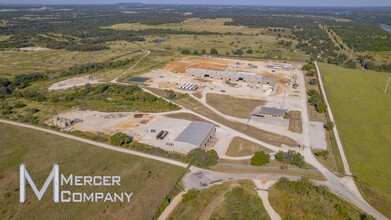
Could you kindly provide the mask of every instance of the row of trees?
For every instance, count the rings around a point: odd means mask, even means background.
[[[198,50],[196,50],[192,53],[195,55],[206,55],[207,53],[205,49],[202,49],[200,53],[199,54]],[[187,49],[182,49],[181,52],[181,54],[187,55],[191,54],[191,51]],[[219,54],[217,49],[216,48],[212,48],[209,53],[210,54],[215,55]]]
[[[41,80],[46,80],[47,78],[48,77],[44,74],[40,73],[32,73],[28,74],[24,74],[16,75],[13,80],[14,81],[11,81],[7,78],[0,78],[0,97],[4,97],[4,96],[12,94],[15,90],[16,89],[22,89],[27,87],[33,82]]]
[[[327,109],[327,105],[323,102],[323,98],[322,98],[321,94],[320,94],[314,89],[309,89],[307,93],[310,98],[308,100],[309,104],[315,107],[318,112],[322,113]]]
[[[281,151],[277,152],[275,156],[277,161],[287,164],[290,164],[295,165],[299,167],[304,167],[305,163],[304,156],[297,152],[292,150],[287,151],[289,152],[285,152]]]

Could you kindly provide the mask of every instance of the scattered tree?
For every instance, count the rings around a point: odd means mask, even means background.
[[[190,54],[190,51],[187,49],[183,49],[181,52],[181,54],[186,54],[184,55]]]
[[[112,145],[121,146],[122,146],[131,142],[131,141],[128,135],[124,133],[120,132],[117,133],[111,136],[111,140],[110,141]]]
[[[262,166],[268,163],[269,163],[270,155],[266,153],[263,151],[257,151],[251,159],[251,165],[256,166]]]
[[[335,124],[331,121],[328,122],[324,125],[325,129],[329,131],[333,129],[334,125]]]
[[[309,83],[311,85],[316,85],[317,83],[317,79],[313,79],[315,78],[311,79],[310,78]]]
[[[203,168],[207,168],[210,166],[217,164],[219,158],[216,151],[214,150],[206,151],[200,148],[195,148],[189,152],[186,158],[186,161],[195,166]]]
[[[217,55],[218,54],[218,50],[214,48],[213,48],[210,50],[210,54],[214,54]]]

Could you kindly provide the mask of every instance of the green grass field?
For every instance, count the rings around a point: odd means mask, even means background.
[[[125,219],[130,217],[134,219],[152,219],[160,204],[184,172],[184,168],[179,167],[131,155],[104,149],[73,140],[33,130],[0,123],[0,203],[0,219],[103,219]],[[94,203],[63,203],[55,204],[52,200],[52,183],[40,201],[38,201],[30,187],[27,187],[27,201],[23,204],[19,204],[19,167],[20,163],[25,163],[29,173],[39,189],[41,188],[52,168],[53,163],[59,164],[61,174],[67,174],[97,176],[121,176],[121,186],[96,186],[92,187],[80,186],[60,186],[60,191],[67,189],[73,192],[84,192],[88,193],[95,192],[111,193],[118,192],[133,192],[130,203],[106,203],[102,202]]]
[[[272,152],[271,150],[267,148],[248,140],[240,137],[234,137],[229,146],[227,150],[226,155],[229,156],[236,157],[253,155],[255,152],[259,151],[263,151],[267,153]]]
[[[131,58],[137,55],[139,53],[132,54],[128,54],[136,50],[140,49],[120,41],[118,42],[114,42],[110,44],[111,49],[107,50],[83,52],[75,51],[57,50],[51,49],[40,51],[0,51],[0,73],[0,77],[7,77],[19,74],[36,72],[55,71],[65,69],[75,65],[106,61],[112,59],[122,59]]]
[[[389,73],[384,73],[357,69],[353,70],[327,64],[319,63],[321,73],[328,98],[336,121],[335,122],[338,129],[347,159],[353,174],[358,177],[358,183],[366,198],[372,205],[384,214],[391,218],[390,209],[391,211],[391,185],[389,181],[391,178],[391,172],[389,168],[391,165],[390,157],[391,153],[390,142],[391,144],[391,87],[384,95],[383,92]]]
[[[227,21],[232,21],[232,19],[230,18],[203,19],[197,18],[190,18],[180,23],[169,23],[157,25],[149,25],[137,23],[121,23],[106,27],[117,30],[142,30],[155,28],[164,29],[181,30],[194,31],[198,31],[219,32],[224,33],[228,32],[235,33],[241,32],[243,34],[260,34],[267,30],[264,28],[251,28],[243,26],[227,26],[223,23]]]

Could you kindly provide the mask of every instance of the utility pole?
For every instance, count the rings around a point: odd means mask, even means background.
[[[364,60],[364,62],[362,67],[362,71],[363,71],[366,61],[366,57]]]
[[[286,89],[284,92],[284,96],[282,108],[283,110],[284,107],[286,94]]]
[[[385,95],[386,92],[391,78],[391,75],[390,75],[387,82],[384,92]]]
[[[351,59],[354,52],[354,47],[353,45],[352,51],[350,56],[350,60]]]

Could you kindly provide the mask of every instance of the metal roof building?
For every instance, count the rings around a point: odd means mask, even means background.
[[[182,132],[174,141],[183,142],[200,147],[206,145],[214,134],[215,132],[215,127],[213,124],[205,122],[197,121],[192,121]]]
[[[253,113],[253,115],[257,116],[270,115],[276,117],[284,117],[286,111],[282,109],[274,108],[265,107],[261,107],[259,111],[260,112]]]

